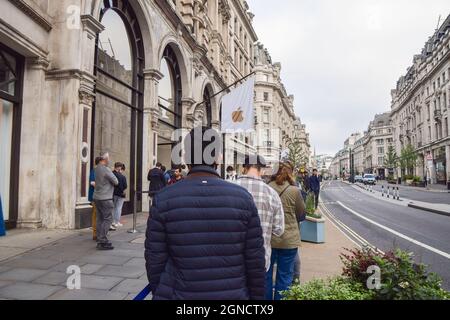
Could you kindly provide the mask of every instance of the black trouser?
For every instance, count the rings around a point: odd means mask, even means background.
[[[315,209],[316,208],[317,210],[319,203],[319,197],[320,191],[314,191]]]

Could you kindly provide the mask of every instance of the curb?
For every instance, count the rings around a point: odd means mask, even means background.
[[[443,211],[426,207],[418,205],[412,204],[411,203],[407,205],[409,207],[421,210],[430,212],[441,215],[445,216],[449,216],[450,218],[450,212]]]

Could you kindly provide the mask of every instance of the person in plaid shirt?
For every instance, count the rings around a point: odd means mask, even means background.
[[[277,192],[263,181],[262,176],[262,169],[267,168],[267,167],[264,157],[257,155],[259,156],[246,156],[245,158],[243,175],[238,177],[235,183],[248,190],[253,197],[259,214],[263,231],[266,265],[266,270],[269,270],[271,262],[271,252],[272,254],[271,243],[272,235],[279,237],[283,235],[285,226],[283,206],[280,198]]]

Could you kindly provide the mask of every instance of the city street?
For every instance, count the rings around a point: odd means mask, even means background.
[[[450,232],[450,217],[436,214],[421,210],[410,208],[404,205],[382,200],[367,194],[356,187],[340,181],[325,182],[321,195],[323,208],[327,216],[344,232],[359,245],[368,244],[385,252],[397,247],[414,253],[417,261],[430,266],[430,270],[440,275],[443,279],[443,287],[450,290]],[[440,194],[421,195],[434,199]],[[443,200],[449,194],[441,194]]]

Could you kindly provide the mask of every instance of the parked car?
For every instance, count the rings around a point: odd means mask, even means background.
[[[359,175],[356,175],[354,179],[356,183],[362,183],[363,181],[363,176]]]
[[[363,183],[366,185],[375,185],[376,183],[376,179],[375,175],[371,174],[365,174],[363,178]]]

